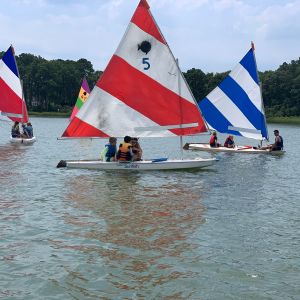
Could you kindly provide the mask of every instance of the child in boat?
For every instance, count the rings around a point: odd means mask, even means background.
[[[26,123],[28,124],[22,124],[23,135],[22,133],[21,136],[23,138],[32,138],[33,136],[33,129],[31,123]]]
[[[105,145],[104,149],[101,152],[100,157],[103,161],[108,162],[116,161],[116,154],[117,150],[116,146],[117,140],[115,137],[110,137],[109,139],[109,143]]]
[[[29,121],[25,127],[25,130],[28,137],[29,138],[33,138],[33,128],[31,123]]]
[[[122,142],[119,146],[119,148],[117,154],[117,160],[120,161],[124,161],[122,162],[128,161],[132,161],[133,155],[131,141],[131,137],[129,136],[125,136],[124,138],[124,142]]]
[[[132,147],[133,159],[131,160],[136,161],[141,161],[142,159],[142,150],[138,141],[138,138],[132,138],[131,141]]]
[[[229,135],[226,139],[224,145],[224,147],[230,148],[234,148],[235,146],[234,140],[232,135]]]
[[[11,136],[14,138],[18,138],[22,135],[20,133],[19,122],[17,121],[15,121],[14,125],[12,127],[11,132]]]
[[[210,147],[218,147],[222,146],[217,142],[217,135],[216,131],[213,131],[213,133],[210,138],[209,145],[210,143]]]

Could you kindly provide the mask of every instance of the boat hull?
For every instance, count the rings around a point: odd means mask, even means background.
[[[106,170],[122,170],[131,171],[138,170],[136,171],[153,170],[170,170],[191,169],[195,169],[208,167],[212,165],[216,162],[216,158],[210,158],[206,159],[200,158],[195,159],[185,160],[170,160],[154,162],[152,161],[123,162],[105,162],[98,160],[85,160],[61,161],[56,167],[62,167],[78,169]]]
[[[264,150],[250,146],[237,146],[233,148],[222,147],[212,147],[208,144],[200,143],[186,143],[184,147],[185,150],[194,150],[210,152],[215,153],[223,152],[232,153],[237,153],[258,154],[265,154],[280,155],[284,153],[286,152],[282,150],[280,151],[272,151],[268,150],[268,149]]]
[[[10,137],[10,142],[14,144],[19,144],[30,145],[36,142],[36,137],[28,138],[16,138]]]

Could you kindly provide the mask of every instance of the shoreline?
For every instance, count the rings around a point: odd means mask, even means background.
[[[290,117],[267,117],[267,123],[272,124],[272,123],[285,124],[291,124],[296,125],[300,124],[300,116],[294,116]],[[64,112],[34,112],[30,111],[29,113],[30,117],[41,117],[52,118],[56,117],[61,118],[69,118],[71,114],[72,113]]]

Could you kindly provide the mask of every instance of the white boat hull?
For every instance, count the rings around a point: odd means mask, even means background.
[[[207,167],[212,165],[216,162],[215,158],[204,159],[202,158],[196,158],[198,159],[180,160],[170,160],[153,162],[153,161],[122,162],[105,162],[98,160],[93,160],[61,161],[56,167],[62,167],[78,169],[108,170],[123,170],[132,171],[136,170],[140,171],[149,170],[171,170],[190,169],[194,169]]]
[[[30,145],[36,142],[36,137],[28,138],[16,138],[10,137],[10,142],[14,144],[19,144]]]
[[[271,151],[268,149],[264,150],[250,146],[237,146],[233,148],[221,147],[223,146],[217,147],[212,147],[208,144],[202,143],[187,143],[184,147],[185,150],[194,150],[210,152],[217,153],[221,152],[236,153],[260,154],[266,154],[279,155],[284,153],[286,152],[282,150],[280,151]]]

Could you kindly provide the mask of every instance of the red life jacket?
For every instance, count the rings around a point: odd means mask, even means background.
[[[215,145],[216,141],[217,141],[217,137],[214,135],[213,134],[210,138],[210,142],[209,140],[210,145]]]

